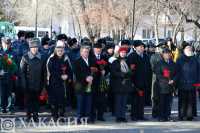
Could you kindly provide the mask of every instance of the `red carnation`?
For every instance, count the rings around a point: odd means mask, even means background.
[[[15,75],[14,75],[10,77],[12,78],[10,79],[13,81],[15,81],[19,78]]]
[[[130,68],[131,66],[131,70],[136,70],[136,65],[135,64],[131,64]]]
[[[66,73],[67,67],[66,65],[62,65],[61,68],[61,69],[64,75]]]
[[[98,71],[99,70],[95,67],[90,67],[92,73],[94,73]]]
[[[39,97],[39,101],[42,103],[45,103],[48,99],[48,95],[47,91],[42,91],[42,92]]]
[[[169,70],[165,68],[163,71],[163,77],[168,78],[170,78],[170,71]]]
[[[12,65],[12,60],[11,59],[7,59],[7,63],[8,65]]]
[[[140,91],[142,90],[138,91],[138,95],[141,97],[145,96],[144,95],[144,91]]]
[[[107,65],[107,62],[104,60],[100,60],[96,62],[98,65]]]

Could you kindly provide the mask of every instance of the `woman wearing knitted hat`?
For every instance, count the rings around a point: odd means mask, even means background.
[[[126,107],[128,94],[132,91],[133,87],[133,83],[132,85],[130,78],[131,78],[131,72],[128,66],[126,61],[127,51],[128,49],[125,47],[120,47],[118,51],[119,55],[119,56],[111,65],[111,83],[113,90],[115,100],[115,110],[116,122],[127,122],[126,117]]]

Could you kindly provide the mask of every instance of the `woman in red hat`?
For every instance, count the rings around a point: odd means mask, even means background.
[[[118,53],[119,53],[119,57],[111,64],[111,84],[112,86],[115,99],[115,110],[116,122],[127,122],[125,114],[126,114],[126,107],[128,94],[132,91],[133,85],[131,82],[130,78],[131,76],[130,70],[127,64],[126,59],[127,55],[127,51],[128,49],[124,47],[120,47]]]

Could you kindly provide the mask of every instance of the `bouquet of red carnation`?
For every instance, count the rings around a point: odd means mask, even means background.
[[[91,72],[92,74],[98,72],[98,69],[95,67],[90,67]]]
[[[48,94],[46,90],[43,90],[39,96],[39,103],[42,104],[46,104],[48,100]]]
[[[99,65],[100,69],[103,70],[108,63],[104,60],[102,59],[103,60],[99,60],[95,63],[98,65]]]
[[[62,75],[64,75],[68,72],[66,72],[67,68],[67,65],[65,64],[63,64],[61,65]],[[65,94],[65,99],[67,97],[66,90],[66,84],[67,84],[65,80],[64,82]]]
[[[164,77],[169,79],[170,77],[170,73],[169,69],[165,68],[164,70],[163,68],[163,77]]]
[[[67,67],[64,63],[63,65],[61,65],[62,74],[66,74]]]
[[[136,70],[136,64],[131,64],[130,66],[131,70]]]
[[[15,62],[13,61],[12,56],[13,55],[4,54],[6,55],[0,56],[0,65],[2,66],[0,66],[3,70],[12,74],[14,74],[17,70],[17,66]]]

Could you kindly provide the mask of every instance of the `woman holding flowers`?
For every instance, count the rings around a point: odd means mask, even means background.
[[[119,56],[111,65],[111,82],[113,89],[113,91],[115,99],[115,110],[116,122],[127,122],[126,117],[126,107],[128,95],[132,90],[134,86],[133,85],[131,82],[131,72],[128,66],[126,61],[127,51],[128,49],[124,47],[121,47],[119,50]]]
[[[50,57],[48,60],[47,64],[48,76],[49,88],[48,86],[49,102],[51,105],[51,107],[52,115],[54,119],[58,119],[59,117],[63,117],[65,112],[66,97],[66,93],[67,89],[66,87],[69,82],[72,82],[72,72],[68,58],[64,53],[64,48],[65,46],[63,42],[62,41],[58,41],[54,52]]]

